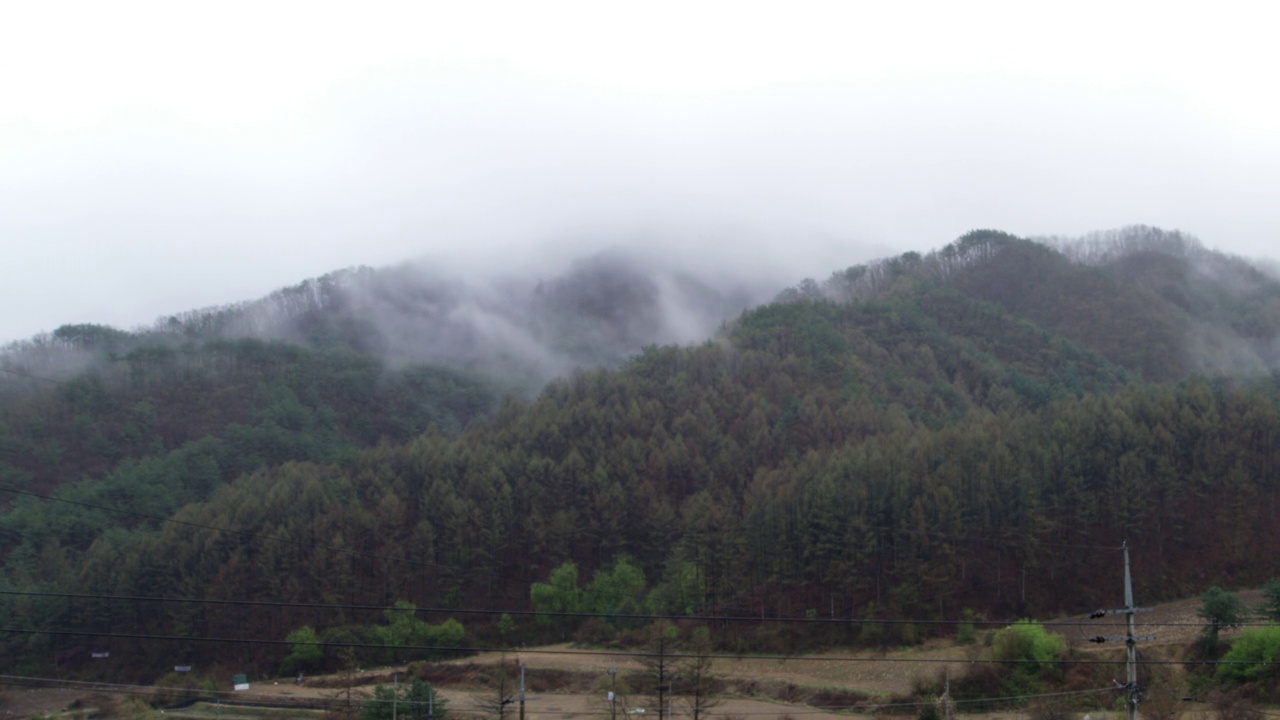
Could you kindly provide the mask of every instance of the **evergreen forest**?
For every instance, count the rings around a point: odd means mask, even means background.
[[[831,627],[726,624],[716,642],[737,652],[794,652],[811,647],[908,645],[954,628],[930,621],[1077,614],[1117,604],[1116,548],[1129,545],[1138,592],[1148,602],[1265,584],[1280,561],[1280,279],[1179,233],[1137,226],[1075,240],[1023,238],[981,229],[928,254],[909,253],[800,282],[768,300],[686,279],[655,284],[601,261],[528,292],[533,301],[502,316],[527,331],[511,344],[443,309],[460,305],[457,288],[431,278],[413,288],[403,271],[350,270],[241,306],[189,312],[131,332],[83,323],[0,350],[0,668],[7,672],[93,671],[88,657],[100,648],[131,661],[119,676],[153,677],[176,663],[251,667],[262,673],[337,663],[299,648],[353,646],[369,662],[401,660],[397,646],[431,647],[412,659],[439,658],[474,648],[571,639],[600,644],[655,617],[851,618]],[[704,336],[678,338],[659,294],[677,285]],[[383,312],[393,306],[417,320],[395,331]],[[210,639],[261,638],[279,642],[243,645]]]

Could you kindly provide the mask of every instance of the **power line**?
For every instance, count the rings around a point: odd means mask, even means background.
[[[134,695],[152,695],[160,693],[190,694],[191,689],[147,685],[86,681],[30,676],[0,675],[0,685],[34,688],[52,687]],[[297,707],[320,706],[325,707],[344,702],[344,697],[313,697],[284,696],[221,690],[201,689],[195,697],[186,696],[185,701],[197,701],[213,699],[220,702],[222,698],[233,698],[243,705],[288,705]],[[834,705],[801,705],[788,710],[789,715],[814,714],[847,711],[878,711],[924,707],[934,703],[930,701],[879,703],[869,700],[865,702]],[[981,705],[1022,703],[1027,701],[1051,698],[1074,697],[1115,692],[1115,688],[1096,688],[1084,690],[955,700],[955,704],[970,704]],[[1240,710],[1240,706],[1207,699],[1183,698],[1184,701],[1202,702]],[[741,712],[736,714],[748,716],[778,714],[774,710]],[[566,716],[597,715],[597,711],[571,711],[559,713]],[[1280,717],[1280,713],[1273,713],[1257,710],[1263,716]],[[361,698],[362,702],[372,698]],[[412,700],[401,701],[412,704]]]
[[[185,688],[164,687],[160,686],[73,680],[60,678],[46,678],[30,676],[0,675],[0,684],[12,685],[24,687],[46,687],[52,685],[69,686],[83,688],[89,690],[107,690],[117,692],[141,691],[152,692],[183,692]],[[200,693],[213,694],[233,695],[235,691],[201,690]]]
[[[878,713],[887,710],[918,708],[933,705],[933,701],[882,703],[869,699],[861,703],[833,705],[814,705],[810,704],[796,705],[789,704],[783,714],[791,716],[798,715],[829,714],[844,712]],[[1114,692],[1114,688],[1099,688],[1085,690],[973,699],[955,701],[956,703],[977,704],[1012,704],[1032,700],[1057,697],[1074,697],[1104,693]],[[556,716],[567,717],[576,717],[580,716],[599,717],[600,711],[558,711]],[[775,709],[770,710],[734,712],[734,716],[779,716],[779,711]],[[747,698],[740,699],[764,702],[755,698]],[[676,693],[674,697],[687,697]]]
[[[235,691],[201,689],[197,691],[191,689],[150,685],[98,682],[24,676],[0,675],[0,685],[31,688],[81,689],[91,691],[139,696],[173,693],[180,696],[187,695],[179,701],[212,700],[229,704],[252,706],[282,706],[323,709],[345,702],[341,697],[306,697],[257,694]],[[194,698],[190,695],[194,693],[198,693]],[[404,700],[400,702],[414,702]]]
[[[66,689],[79,689],[135,695],[166,693],[190,694],[193,690],[149,685],[80,681],[26,676],[0,675],[0,684],[21,687],[60,687]],[[243,704],[275,705],[289,705],[299,707],[315,705],[328,706],[346,701],[340,697],[307,697],[267,695],[242,691],[208,690],[201,689],[196,696],[184,699],[198,701],[211,699],[233,698]],[[916,708],[931,705],[932,701],[880,703],[869,700],[861,703],[833,705],[799,705],[787,710],[789,715],[828,713],[847,711],[880,711],[894,709]],[[1074,697],[1112,692],[1112,687],[1085,690],[960,700],[956,703],[981,704],[1009,704],[1054,697]],[[777,710],[736,712],[744,716],[766,715],[777,716]],[[562,716],[598,715],[597,711],[564,711],[557,713]],[[399,700],[403,704],[425,704],[425,701]],[[379,701],[364,696],[360,701]]]
[[[415,645],[391,645],[350,642],[299,642],[258,638],[233,638],[105,632],[71,630],[0,627],[0,632],[34,635],[54,635],[135,640],[283,646],[345,647],[355,649],[391,651],[419,651],[439,653],[507,653],[541,655],[594,656],[621,658],[654,657],[659,653],[640,651],[610,651],[606,650],[534,648]],[[913,663],[920,664],[969,664],[1008,665],[1037,664],[1042,661],[1025,659],[908,658],[842,656],[814,656],[768,653],[745,655],[717,653],[712,654],[664,653],[665,658],[688,659],[703,657],[742,662],[756,660],[800,661]],[[1280,665],[1280,661],[1270,662],[1242,661],[1138,660],[1141,665],[1184,665],[1215,666],[1224,665]],[[1118,665],[1121,661],[1074,659],[1061,662],[1065,664],[1094,665]]]
[[[16,685],[26,687],[43,687],[51,685],[69,686],[95,690],[169,692],[182,692],[189,689],[161,686],[74,680],[28,676],[0,675],[0,684]],[[957,704],[972,704],[1014,702],[1028,700],[1115,692],[1113,687],[1081,690],[957,700]],[[856,704],[824,705],[807,705],[810,709],[833,710],[864,708],[870,705],[880,709],[911,707],[917,707],[932,704],[932,701],[881,703],[870,701]],[[257,697],[277,699],[276,695],[247,695],[242,691],[208,690],[201,689],[201,694],[241,697]]]
[[[588,611],[552,611],[414,606],[414,613],[441,615],[501,615],[545,617],[599,618],[617,620],[678,620],[712,622],[769,622],[829,624],[935,625],[946,626],[970,625],[1004,627],[1019,622],[1021,618],[1006,620],[936,620],[857,618],[831,618],[800,616],[766,617],[739,615],[680,615],[649,613],[619,613]],[[136,603],[181,603],[257,607],[371,611],[401,610],[406,609],[395,605],[323,603],[296,601],[246,600],[210,598],[193,598],[15,590],[0,590],[0,595],[131,602]],[[1112,624],[1080,620],[1046,620],[1038,623],[1046,627],[1107,627]],[[1143,624],[1155,627],[1202,627],[1204,623],[1156,622]],[[1238,624],[1238,627],[1270,627],[1267,623]]]
[[[1214,700],[1208,700],[1208,698],[1190,697],[1184,697],[1182,701],[1189,702],[1202,702],[1208,705],[1214,705],[1240,711],[1250,712],[1269,717],[1280,717],[1280,712],[1268,712],[1256,707],[1247,707],[1236,705],[1231,705],[1231,703]]]

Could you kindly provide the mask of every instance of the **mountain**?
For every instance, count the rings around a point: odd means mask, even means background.
[[[66,325],[45,336],[12,345],[0,352],[0,483],[41,492],[87,478],[106,478],[122,463],[169,454],[205,440],[218,441],[216,482],[202,483],[203,492],[178,495],[182,502],[203,498],[208,490],[250,470],[291,460],[328,461],[382,441],[403,442],[434,425],[453,432],[492,412],[502,394],[533,395],[550,379],[577,368],[616,367],[648,345],[702,341],[766,292],[740,277],[707,281],[630,253],[606,252],[579,260],[561,276],[467,281],[417,264],[340,271],[234,306],[196,310],[163,317],[152,327],[132,332],[92,324]]]
[[[1209,375],[1258,375],[1280,368],[1280,283],[1275,275],[1247,261],[1208,250],[1192,237],[1142,225],[1076,239],[1047,238],[1039,242],[1024,241],[996,231],[976,231],[927,256],[912,254],[835,273],[823,285],[811,282],[783,293],[783,297],[821,296],[844,302],[878,299],[910,283],[948,287],[976,300],[992,303],[1057,335],[1073,341],[1152,381],[1175,381],[1194,373]]]
[[[976,231],[932,254],[909,254],[807,281],[740,315],[695,345],[658,345],[647,341],[678,326],[661,298],[673,284],[709,317],[733,303],[696,281],[654,280],[615,264],[580,266],[582,276],[508,289],[528,305],[490,312],[522,320],[522,332],[566,359],[611,361],[631,342],[644,347],[617,367],[574,370],[531,396],[494,400],[489,371],[509,380],[507,360],[483,357],[487,335],[462,328],[468,289],[412,290],[374,271],[357,271],[284,291],[264,303],[176,318],[153,331],[161,345],[95,328],[63,331],[57,342],[78,347],[90,374],[9,395],[2,406],[7,473],[38,488],[41,460],[86,456],[87,438],[109,455],[48,502],[21,494],[0,517],[6,548],[0,591],[28,589],[122,597],[158,596],[299,603],[268,613],[254,606],[173,604],[151,613],[125,600],[0,595],[0,612],[25,626],[101,634],[275,637],[309,624],[330,642],[375,642],[381,618],[360,609],[402,601],[455,611],[478,642],[532,641],[573,632],[562,625],[519,620],[499,631],[496,618],[466,611],[534,609],[540,583],[602,612],[914,618],[922,623],[862,624],[827,642],[914,642],[966,608],[998,618],[1114,605],[1111,548],[1129,542],[1142,595],[1152,600],[1269,578],[1279,559],[1280,377],[1274,371],[1276,280],[1168,233],[1139,228],[1061,248],[992,231]],[[379,328],[364,308],[397,306],[461,347],[451,357],[470,371],[405,364],[415,336]],[[145,638],[112,641],[150,668],[177,651],[212,662],[249,652],[263,668],[281,661],[280,649],[215,647]],[[0,635],[6,656],[36,663],[73,644],[69,637],[36,632]],[[764,624],[738,633],[739,648],[773,648],[800,641]],[[1198,343],[1209,330],[1239,343],[1231,353],[1208,352]],[[602,619],[581,630],[605,637],[627,625]],[[21,444],[35,461],[11,462]],[[264,339],[234,339],[252,326]]]
[[[602,252],[573,263],[563,274],[544,278],[494,276],[488,279],[465,279],[416,262],[378,270],[361,268],[338,272],[279,291],[263,299],[226,308],[207,309],[162,318],[156,329],[199,337],[277,339],[315,348],[341,348],[403,362],[443,364],[476,371],[521,394],[533,394],[547,381],[577,368],[615,367],[647,345],[697,343],[711,336],[720,324],[767,297],[771,290],[741,277],[696,277],[689,272],[630,252]]]

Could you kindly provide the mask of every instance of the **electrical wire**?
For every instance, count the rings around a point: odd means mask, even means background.
[[[344,702],[344,698],[332,697],[305,697],[256,694],[239,691],[201,689],[197,691],[193,689],[146,685],[84,681],[26,676],[0,675],[0,685],[37,689],[42,688],[79,689],[89,691],[137,696],[153,696],[157,694],[172,693],[183,695],[194,693],[198,697],[183,700],[213,700],[220,703],[226,697],[227,704],[267,706],[284,706],[306,708],[325,709]],[[414,701],[402,700],[401,704],[409,704]]]
[[[257,699],[261,705],[288,705],[299,707],[313,705],[328,707],[345,702],[343,697],[306,697],[257,694],[244,691],[202,690],[145,685],[68,680],[27,676],[0,675],[0,684],[22,687],[58,687],[137,695],[150,695],[160,693],[194,693],[196,702],[213,695],[216,699],[233,698],[240,704],[249,705],[252,699]],[[809,705],[789,706],[787,714],[825,714],[842,712],[882,712],[886,710],[917,708],[933,705],[933,701],[878,703],[870,700],[862,703],[834,705]],[[1084,690],[1009,696],[991,698],[952,700],[953,704],[1011,704],[1046,698],[1073,697],[1114,692],[1114,688],[1098,688]],[[599,711],[558,711],[557,716],[599,715]],[[400,706],[427,705],[427,701],[416,701],[405,698],[396,701]],[[734,715],[777,715],[776,710],[739,712]],[[361,702],[386,702],[367,697],[360,697]]]
[[[1269,712],[1251,707],[1246,707],[1230,704],[1225,702],[1199,698],[1182,698],[1185,701],[1199,702],[1225,708],[1272,717],[1280,717],[1280,712]]]
[[[1039,660],[1019,659],[924,658],[901,658],[846,656],[813,656],[766,653],[743,655],[719,653],[662,653],[642,651],[621,651],[577,649],[419,645],[389,645],[373,643],[277,640],[261,638],[233,638],[87,631],[67,629],[0,627],[0,632],[33,635],[53,635],[134,640],[280,646],[344,647],[354,649],[389,651],[418,651],[436,653],[504,653],[542,655],[593,656],[616,658],[666,657],[676,659],[708,658],[722,660],[748,661],[759,660],[796,661],[811,660],[831,662],[875,662],[913,664],[1019,665],[1040,664]],[[1223,665],[1280,665],[1280,661],[1261,663],[1253,661],[1231,661],[1151,660],[1139,659],[1137,664],[1148,665],[1218,666]],[[1117,660],[1071,659],[1063,664],[1092,665],[1119,665],[1124,661]]]
[[[440,607],[414,607],[414,613],[437,615],[505,615],[531,617],[596,618],[622,621],[631,620],[669,620],[674,621],[824,624],[850,625],[857,624],[890,625],[961,626],[1005,627],[1020,622],[1025,618],[1001,620],[932,620],[864,618],[831,618],[800,616],[765,617],[741,615],[681,615],[646,613],[618,613],[587,611],[553,611]],[[256,607],[318,609],[325,610],[384,611],[405,609],[394,605],[323,603],[292,601],[247,600],[124,595],[0,589],[0,596],[53,597],[71,599],[141,603],[180,603]],[[1036,622],[1045,627],[1126,628],[1125,622],[1120,620],[1108,622],[1096,620],[1046,620]],[[1141,622],[1140,627],[1204,627],[1206,623],[1176,622]],[[1237,623],[1233,627],[1272,627],[1271,623]]]

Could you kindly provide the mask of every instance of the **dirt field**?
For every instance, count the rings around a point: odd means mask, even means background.
[[[741,716],[746,719],[835,715],[809,705],[785,702],[789,687],[794,687],[796,696],[813,696],[815,692],[858,693],[875,699],[908,694],[917,680],[937,678],[949,667],[954,677],[981,648],[936,641],[917,647],[881,653],[865,650],[840,650],[809,655],[802,659],[721,658],[715,662],[714,673],[728,682],[736,697],[727,698],[711,712],[714,717]],[[467,667],[521,661],[532,670],[571,672],[578,678],[578,685],[596,683],[601,688],[611,666],[615,664],[620,675],[640,669],[634,658],[577,652],[570,645],[558,645],[520,653],[487,653],[450,663]],[[2,692],[0,719],[12,720],[64,712],[70,717],[83,716],[92,708],[124,698],[92,690],[7,688]],[[1161,605],[1137,616],[1138,634],[1156,636],[1156,641],[1139,644],[1143,653],[1172,656],[1199,634],[1201,620],[1194,615],[1201,602],[1195,598]],[[609,708],[602,691],[580,689],[575,692],[529,692],[525,715],[532,719],[609,717]],[[1048,626],[1064,635],[1077,650],[1088,653],[1116,652],[1120,643],[1092,644],[1089,637],[1124,635],[1124,616],[1111,615],[1095,621],[1072,617]],[[288,679],[254,682],[248,692],[227,693],[228,698],[261,701],[332,698],[338,691],[320,686],[337,684],[335,678],[314,677],[301,688]],[[464,677],[458,683],[437,683],[452,712],[470,714],[483,700],[487,693]],[[199,705],[173,714],[179,717],[231,720],[291,716],[287,713]],[[405,668],[381,668],[359,672],[357,683],[367,692],[378,683],[388,684],[393,671],[405,676]],[[1257,591],[1238,593],[1247,606],[1258,602]],[[1005,720],[1014,714],[989,714],[983,720]],[[685,715],[677,699],[676,717]],[[292,717],[306,716],[305,712],[293,710]],[[844,711],[841,717],[861,717]]]

